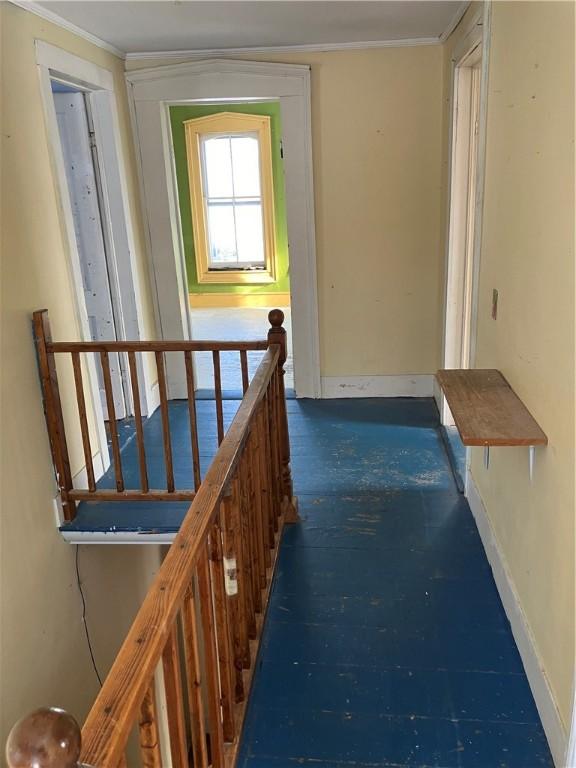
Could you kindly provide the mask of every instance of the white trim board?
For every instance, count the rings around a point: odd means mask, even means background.
[[[148,545],[155,544],[170,545],[174,540],[177,533],[150,533],[134,531],[133,532],[121,531],[104,531],[100,532],[68,531],[64,530],[59,531],[66,542],[71,544],[116,545]]]
[[[250,53],[323,52],[346,50],[355,50],[375,48],[402,47],[443,44],[458,25],[470,4],[469,0],[461,2],[449,23],[439,37],[406,38],[397,40],[368,41],[259,47],[244,47],[223,49],[148,51],[126,53],[105,40],[76,25],[43,6],[31,0],[9,0],[12,4],[38,16],[63,29],[122,59],[159,59],[228,56]]]
[[[321,396],[326,399],[341,398],[388,397],[432,397],[434,393],[434,376],[430,374],[418,375],[374,375],[339,377],[321,377]]]
[[[379,49],[394,47],[407,47],[437,45],[443,40],[439,37],[423,37],[421,38],[407,38],[395,40],[368,41],[333,43],[322,43],[293,45],[203,49],[190,49],[159,51],[128,52],[125,56],[126,60],[159,60],[182,59],[189,60],[242,55],[247,54],[267,54],[332,52],[350,50]]]
[[[549,682],[542,664],[530,626],[523,610],[505,557],[498,542],[478,489],[468,468],[466,479],[466,495],[491,567],[499,594],[513,633],[542,723],[555,764],[559,768],[566,766],[567,736]]]
[[[43,6],[27,0],[8,0],[12,4],[46,20],[63,29],[91,43],[96,46],[113,54],[121,59],[125,59],[125,53],[106,41],[79,27]]]
[[[315,398],[320,395],[318,307],[317,293],[310,101],[310,67],[303,65],[288,65],[246,61],[210,60],[148,69],[126,73],[138,156],[144,218],[147,222],[147,243],[153,281],[157,325],[162,338],[181,339],[190,338],[190,321],[184,248],[182,239],[169,117],[169,107],[175,104],[235,101],[279,101],[281,110],[287,221],[290,244],[290,262],[293,347],[296,391],[298,396]],[[167,360],[167,376],[171,398],[185,396],[186,386],[181,368]]]

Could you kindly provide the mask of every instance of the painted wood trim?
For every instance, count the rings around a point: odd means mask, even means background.
[[[37,3],[26,0],[8,0],[14,5],[19,7],[28,12],[40,17],[65,30],[113,54],[124,61],[125,53],[110,43],[65,19],[47,8]]]
[[[267,308],[280,308],[289,307],[291,298],[289,293],[252,293],[248,294],[230,293],[189,293],[189,304],[192,309],[209,308],[254,308],[258,307]]]
[[[230,48],[198,49],[186,49],[162,51],[152,51],[130,52],[126,54],[126,60],[185,59],[233,56],[247,54],[274,53],[302,53],[333,52],[351,50],[376,49],[396,47],[407,47],[437,45],[443,43],[443,36],[437,37],[405,38],[394,40],[347,42],[339,43],[320,43],[279,46],[261,46]]]
[[[193,227],[194,247],[198,282],[214,284],[240,283],[247,284],[276,282],[276,248],[271,129],[271,118],[267,115],[255,115],[225,112],[184,121],[191,210]],[[260,171],[260,197],[262,209],[265,268],[263,272],[255,272],[239,270],[222,272],[209,270],[209,244],[204,184],[202,169],[201,138],[206,135],[222,133],[239,134],[246,132],[256,133],[258,137],[258,147]]]
[[[477,486],[469,469],[466,478],[466,495],[478,529],[496,584],[507,617],[510,622],[514,639],[518,648],[555,764],[559,768],[566,767],[567,735],[528,620],[523,610],[521,602],[512,578],[507,561],[498,541],[493,527]]]
[[[189,338],[188,295],[184,284],[186,275],[177,205],[168,111],[169,105],[210,100],[227,102],[232,98],[246,98],[247,92],[252,100],[280,100],[282,116],[287,217],[290,248],[293,347],[295,363],[295,388],[299,396],[317,398],[321,393],[314,205],[312,159],[310,69],[309,65],[290,65],[220,59],[165,66],[126,73],[136,146],[140,161],[138,169],[143,191],[142,202],[145,217],[149,223],[146,234],[154,290],[154,305],[158,327],[165,338]],[[176,369],[174,375],[167,364],[172,397],[184,397],[185,386]]]
[[[421,375],[375,375],[339,377],[322,377],[322,398],[352,398],[375,397],[432,397],[434,390],[434,376],[429,374]]]

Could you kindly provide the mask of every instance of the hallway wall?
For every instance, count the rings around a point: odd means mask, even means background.
[[[506,567],[531,631],[540,661],[551,687],[565,730],[570,725],[574,672],[574,248],[574,4],[559,2],[493,2],[488,102],[485,199],[482,235],[476,367],[500,369],[549,437],[548,448],[537,449],[533,484],[528,479],[528,449],[504,448],[491,451],[489,471],[483,467],[482,449],[472,449],[472,475],[483,501]],[[445,47],[447,87],[450,73],[449,56],[460,35],[458,29]],[[499,290],[498,320],[491,319],[492,289]]]
[[[438,367],[441,341],[441,308],[437,302],[441,291],[441,193],[442,50],[440,45],[331,52],[257,55],[242,57],[283,63],[306,64],[311,66],[313,150],[321,359],[321,375],[329,377],[434,373]],[[150,66],[150,61],[128,60],[127,70]]]
[[[65,243],[45,127],[34,43],[38,37],[114,72],[122,142],[128,170],[128,185],[146,317],[146,335],[153,336],[154,326],[143,252],[143,230],[139,214],[134,157],[132,150],[122,60],[12,4],[0,3],[2,26],[2,403],[2,559],[1,590],[2,632],[1,645],[2,693],[1,754],[7,733],[17,718],[40,706],[53,705],[65,707],[82,720],[97,691],[81,620],[81,604],[75,577],[75,548],[65,543],[57,531],[53,503],[56,494],[30,323],[32,310],[48,307],[55,337],[70,339],[78,335]],[[157,566],[160,552],[154,547],[83,547],[80,553],[80,568],[86,594],[88,617],[100,670],[104,673],[130,623],[148,581]],[[77,468],[84,463],[73,450],[72,463]]]

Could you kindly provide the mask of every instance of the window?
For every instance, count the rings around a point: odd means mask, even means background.
[[[185,129],[195,253],[199,283],[269,283],[275,281],[275,245],[270,117],[231,113],[221,113],[210,116],[184,122]]]

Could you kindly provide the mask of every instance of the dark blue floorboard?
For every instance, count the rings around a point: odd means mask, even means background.
[[[294,401],[288,405],[295,485],[302,521],[285,529],[244,731],[239,765],[243,768],[341,768],[345,766],[393,768],[536,768],[553,764],[517,650],[469,506],[457,489],[438,429],[437,413],[431,401],[419,400]]]
[[[552,768],[552,761],[519,656],[469,506],[457,488],[440,434],[436,408],[430,399],[288,401],[294,484],[299,499],[301,523],[285,528],[237,764],[242,768],[433,768]],[[80,530],[176,531],[187,509],[187,503],[81,505],[73,526]],[[176,480],[178,487],[191,487],[190,439],[186,403],[174,402],[169,405]],[[203,474],[217,450],[215,402],[200,398],[197,403]],[[160,416],[157,412],[145,425],[149,473],[153,486],[165,486]],[[139,473],[133,429],[128,422],[122,427],[123,459],[127,487],[139,487]],[[240,402],[231,398],[223,403],[226,426],[230,423]],[[101,487],[113,487],[111,472],[101,482]]]

